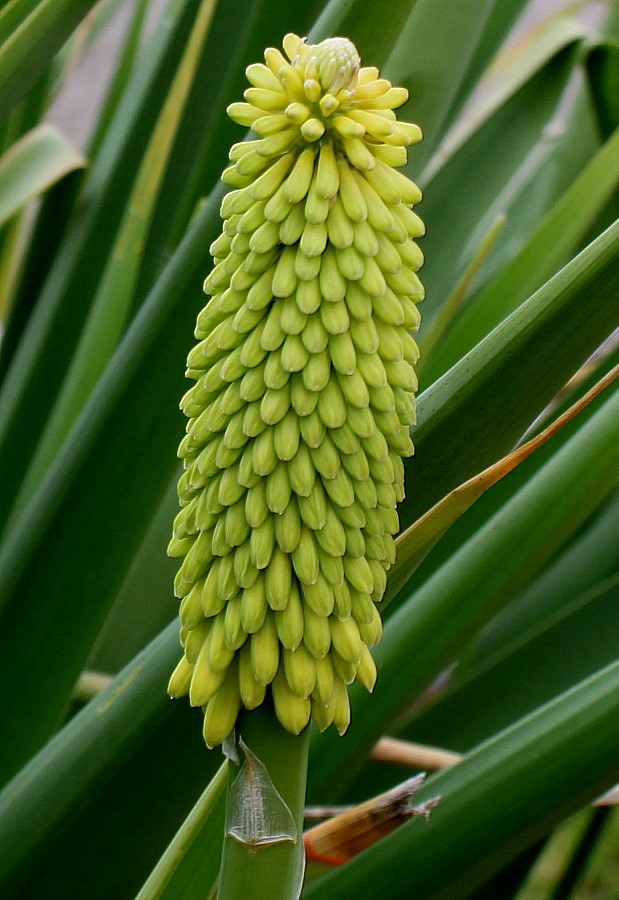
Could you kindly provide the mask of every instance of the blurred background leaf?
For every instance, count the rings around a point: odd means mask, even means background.
[[[404,116],[423,125],[426,140],[411,152],[407,170],[424,188],[426,302],[420,344],[434,347],[423,361],[415,458],[407,462],[407,498],[400,508],[402,528],[423,536],[428,509],[449,507],[459,486],[524,446],[617,366],[618,227],[619,17],[617,5],[560,4],[530,24],[538,6],[522,0],[388,0],[316,0],[291,7],[285,0],[104,0],[99,4],[58,0],[11,0],[0,5],[0,248],[0,516],[0,652],[3,658],[0,823],[0,894],[12,900],[88,896],[96,900],[194,896],[216,872],[222,805],[203,800],[222,757],[205,751],[192,709],[167,700],[164,686],[179,653],[172,585],[176,565],[164,556],[176,499],[184,367],[224,192],[218,181],[230,144],[243,136],[224,111],[245,89],[244,69],[291,29],[316,40],[343,33],[357,43],[365,60],[411,90]],[[425,796],[439,790],[445,797],[430,824],[415,821],[304,891],[308,896],[418,896],[575,900],[593,884],[601,900],[616,898],[616,818],[589,813],[560,825],[616,776],[616,725],[618,460],[616,387],[609,387],[515,468],[451,514],[390,587],[375,698],[354,692],[354,721],[346,738],[312,734],[311,798],[322,803],[364,799],[402,780],[402,770],[366,758],[372,745],[384,732],[468,753],[462,764],[430,780]],[[51,105],[120,13],[125,16],[113,67],[82,152],[46,121]],[[107,688],[88,702],[73,690],[86,665]]]

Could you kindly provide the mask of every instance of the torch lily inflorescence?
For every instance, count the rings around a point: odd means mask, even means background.
[[[211,748],[226,739],[242,706],[256,709],[271,691],[277,717],[287,730],[300,734],[312,717],[322,730],[334,723],[342,734],[350,720],[347,686],[356,679],[372,691],[377,671],[368,647],[381,637],[381,620],[376,606],[385,592],[386,574],[395,557],[396,505],[404,496],[402,458],[414,452],[408,428],[414,421],[416,343],[409,333],[418,329],[423,289],[416,274],[423,258],[413,239],[423,234],[423,223],[410,207],[420,199],[420,189],[396,169],[407,162],[406,147],[422,137],[417,126],[397,121],[393,110],[407,100],[407,90],[391,86],[373,67],[362,68],[355,46],[346,38],[333,38],[313,46],[291,33],[283,41],[284,53],[269,47],[264,64],[249,65],[246,103],[233,103],[228,112],[237,123],[251,127],[257,138],[234,145],[222,180],[233,188],[222,202],[223,232],[210,248],[216,264],[203,286],[211,298],[197,319],[197,344],[189,354],[187,375],[196,382],[180,404],[190,421],[179,451],[186,467],[179,484],[180,504],[169,555],[185,557],[176,579],[184,654],[171,679],[169,693],[204,708],[204,737]]]

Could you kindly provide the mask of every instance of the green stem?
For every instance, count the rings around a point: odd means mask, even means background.
[[[224,841],[218,900],[247,900],[251,897],[267,897],[271,900],[296,900],[301,890],[303,874],[304,850],[302,837],[309,739],[309,728],[298,736],[292,735],[281,726],[271,708],[265,705],[253,711],[244,713],[237,722],[237,735],[264,765],[275,787],[292,814],[298,835],[296,842],[285,841],[254,846],[242,844],[227,834]],[[238,775],[239,768],[230,766],[229,786]],[[228,809],[227,822],[235,819],[238,810]]]

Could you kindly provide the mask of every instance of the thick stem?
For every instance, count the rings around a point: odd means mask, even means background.
[[[258,709],[242,714],[237,723],[237,735],[264,765],[273,784],[292,814],[296,827],[297,838],[295,843],[288,841],[252,846],[240,843],[229,835],[225,836],[218,896],[218,900],[248,900],[252,897],[273,900],[297,900],[301,890],[304,864],[303,829],[303,811],[305,799],[309,735],[309,728],[297,737],[284,729],[276,718],[272,708],[265,704]],[[229,786],[233,783],[239,772],[238,766],[230,766]],[[227,821],[234,820],[239,810],[229,809]]]

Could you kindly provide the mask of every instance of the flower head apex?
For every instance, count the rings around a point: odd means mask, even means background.
[[[328,39],[316,45],[307,45],[304,41],[300,42],[297,52],[292,61],[293,66],[298,69],[304,80],[312,80],[319,83],[323,90],[335,94],[341,90],[354,91],[357,81],[360,65],[360,59],[356,47],[349,39],[337,37]]]
[[[290,152],[299,153],[309,146],[328,143],[338,158],[343,157],[356,169],[366,171],[374,169],[377,159],[391,167],[403,166],[407,161],[406,147],[422,139],[419,126],[397,120],[393,110],[407,101],[409,92],[404,88],[393,87],[387,79],[381,78],[376,67],[361,67],[359,55],[353,43],[345,38],[333,37],[313,46],[295,34],[287,34],[283,42],[284,53],[274,47],[265,50],[265,64],[251,64],[245,72],[252,86],[245,91],[245,102],[233,103],[227,110],[234,122],[251,127],[260,140],[235,145],[229,154],[233,164],[222,176],[226,183],[235,187],[244,187],[277,157]]]

